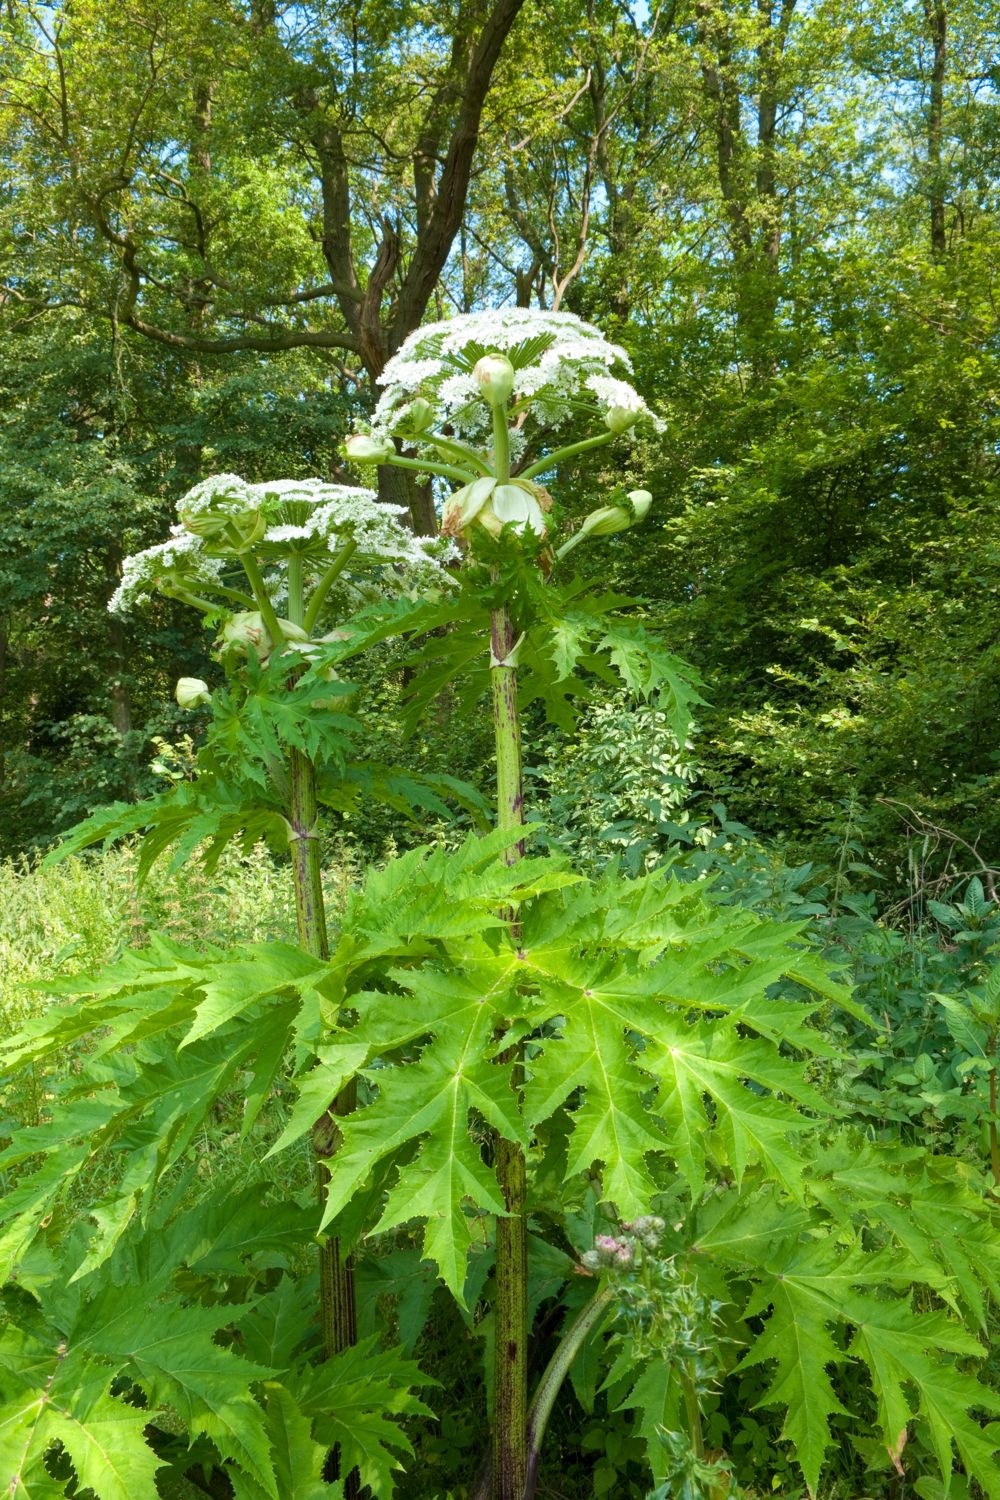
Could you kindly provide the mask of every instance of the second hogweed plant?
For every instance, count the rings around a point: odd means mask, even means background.
[[[75,843],[145,828],[145,859],[264,836],[288,854],[296,895],[297,941],[204,953],[159,938],[94,978],[59,983],[60,1002],[5,1046],[6,1070],[37,1069],[51,1095],[44,1114],[11,1134],[0,1240],[7,1320],[0,1332],[0,1449],[19,1499],[90,1490],[101,1500],[150,1495],[173,1470],[207,1492],[247,1500],[419,1494],[421,1423],[463,1400],[417,1364],[432,1297],[395,1292],[378,1267],[405,1265],[412,1285],[441,1285],[484,1355],[483,1391],[492,1438],[451,1489],[474,1500],[531,1500],[546,1468],[546,1432],[567,1391],[631,1423],[657,1496],[736,1494],[730,1457],[705,1417],[733,1378],[781,1416],[780,1434],[813,1494],[829,1451],[849,1437],[901,1472],[914,1451],[947,1482],[957,1459],[988,1495],[1000,1495],[990,1392],[970,1371],[1000,1271],[992,1204],[957,1164],[856,1139],[820,1086],[837,1054],[831,1018],[866,1019],[797,923],[778,922],[729,903],[670,863],[632,879],[613,866],[596,875],[544,849],[524,803],[522,738],[544,719],[571,737],[577,704],[607,681],[662,711],[683,745],[697,688],[627,599],[582,585],[570,565],[655,512],[634,471],[658,421],[628,382],[625,354],[570,315],[512,311],[459,317],[415,333],[388,364],[370,431],[347,440],[353,463],[399,465],[433,482],[451,553],[408,536],[372,493],[302,481],[253,486],[221,476],[187,496],[171,539],[127,565],[115,608],[132,608],[159,589],[202,611],[215,638],[223,687],[182,678],[177,701],[213,713],[195,778],[141,809],[118,808],[89,821]],[[448,778],[419,779],[365,759],[363,718],[346,675],[354,658],[392,636],[410,639],[408,720],[417,733],[427,705],[447,686],[452,714],[491,714],[497,773],[489,804]],[[477,832],[414,849],[369,872],[333,925],[323,908],[320,813],[374,795],[398,810],[460,806],[480,821]],[[233,1170],[202,1177],[186,1167],[196,1133],[218,1118],[230,1122]],[[566,524],[562,476],[586,471],[590,509],[577,525]]]

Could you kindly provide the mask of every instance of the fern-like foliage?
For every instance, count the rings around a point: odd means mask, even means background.
[[[337,813],[351,813],[362,803],[380,803],[410,821],[432,816],[449,819],[457,810],[481,822],[487,804],[473,787],[449,775],[406,772],[365,757],[358,745],[360,725],[345,709],[355,689],[337,676],[329,678],[345,655],[344,645],[316,646],[308,665],[303,666],[293,654],[274,655],[263,665],[254,657],[244,663],[239,677],[212,696],[213,717],[206,741],[197,754],[193,777],[138,805],[119,803],[100,808],[76,826],[48,858],[52,863],[97,844],[109,843],[142,832],[137,875],[144,880],[156,859],[172,850],[171,868],[178,868],[197,852],[211,874],[228,844],[235,842],[245,851],[262,838],[278,852],[287,849],[288,778],[286,769],[289,752],[300,751],[316,765],[319,804]],[[369,628],[371,636],[390,635],[408,615],[388,604]]]
[[[323,1478],[328,1453],[338,1445],[346,1473],[355,1466],[374,1493],[391,1497],[401,1458],[411,1447],[397,1419],[427,1411],[410,1389],[423,1381],[414,1363],[368,1343],[316,1365],[315,1288],[287,1273],[288,1260],[307,1240],[311,1215],[292,1202],[263,1204],[260,1188],[206,1194],[190,1209],[177,1215],[168,1200],[154,1216],[150,1235],[127,1235],[96,1272],[66,1283],[53,1254],[35,1249],[21,1266],[26,1286],[6,1288],[0,1330],[0,1469],[10,1479],[12,1496],[63,1496],[85,1488],[101,1500],[128,1500],[155,1494],[158,1470],[190,1467],[197,1453],[202,1464],[224,1470],[236,1495],[253,1500],[316,1500],[342,1492]],[[234,1301],[232,1289],[272,1281],[281,1277],[267,1294]]]

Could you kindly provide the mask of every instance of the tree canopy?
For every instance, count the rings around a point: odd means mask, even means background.
[[[8,3],[0,21],[0,324],[6,353],[0,387],[0,693],[7,847],[46,837],[90,804],[137,789],[171,678],[202,660],[180,615],[122,627],[104,612],[122,554],[162,534],[170,503],[202,474],[350,476],[339,447],[355,416],[373,407],[384,363],[423,320],[501,304],[563,308],[601,322],[632,353],[641,392],[667,423],[643,454],[655,477],[655,520],[614,544],[614,581],[638,597],[708,684],[696,753],[706,785],[752,825],[814,853],[854,806],[884,872],[892,870],[898,818],[879,798],[901,799],[967,839],[996,839],[997,547],[997,299],[1000,79],[995,18],[985,0],[878,0],[858,10],[837,0],[693,0],[634,6],[624,0],[308,3],[78,0],[73,4]],[[407,502],[417,530],[435,529],[434,493],[427,485],[383,469],[383,496]]]

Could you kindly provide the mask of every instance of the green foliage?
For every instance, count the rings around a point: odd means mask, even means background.
[[[670,816],[685,818],[684,805],[696,772],[690,758],[691,741],[681,749],[662,710],[620,692],[584,706],[571,742],[552,736],[542,743],[544,758],[527,772],[538,785],[538,795],[544,798],[549,841],[592,866],[617,853],[631,874],[660,857],[657,837],[662,821]]]
[[[51,1255],[35,1256],[25,1279],[33,1290],[9,1292],[0,1337],[0,1437],[17,1495],[65,1495],[68,1477],[107,1500],[148,1492],[155,1471],[168,1465],[182,1473],[192,1463],[185,1451],[193,1444],[204,1461],[223,1467],[239,1496],[302,1500],[342,1492],[322,1481],[327,1455],[334,1443],[376,1492],[391,1497],[400,1453],[409,1449],[405,1435],[389,1415],[416,1415],[425,1409],[408,1389],[419,1375],[412,1363],[375,1351],[370,1341],[317,1368],[312,1361],[313,1325],[293,1275],[280,1269],[301,1242],[307,1215],[294,1203],[262,1205],[260,1188],[240,1194],[225,1189],[178,1216],[157,1212],[157,1240],[120,1244],[103,1276],[65,1284]],[[279,1277],[269,1293],[244,1300],[239,1288]],[[60,1474],[57,1461],[64,1452],[73,1474]],[[256,1351],[279,1367],[253,1359]]]
[[[210,875],[226,847],[235,840],[246,854],[260,838],[278,852],[287,848],[289,783],[287,760],[290,750],[302,751],[319,769],[317,796],[321,806],[340,816],[351,815],[362,801],[381,803],[405,818],[449,817],[449,801],[478,816],[484,801],[473,788],[446,774],[424,774],[379,764],[358,752],[359,723],[343,709],[355,690],[350,682],[328,679],[332,666],[343,659],[343,648],[323,650],[303,672],[285,655],[274,653],[265,663],[246,661],[224,689],[213,695],[211,723],[186,777],[174,779],[168,790],[139,804],[120,803],[101,808],[80,823],[49,857],[55,862],[98,843],[105,845],[143,830],[139,859],[139,879],[145,878],[159,856],[173,847],[171,869],[176,869],[198,850]]]

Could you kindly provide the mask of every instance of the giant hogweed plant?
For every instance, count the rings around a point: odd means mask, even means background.
[[[264,1154],[269,1101],[293,1058],[312,1058],[331,1003],[318,819],[320,809],[344,810],[361,796],[377,796],[402,812],[447,812],[442,793],[475,806],[478,799],[450,778],[413,778],[360,756],[359,726],[347,710],[353,691],[331,662],[354,614],[374,600],[450,587],[437,544],[413,538],[370,491],[308,480],[251,485],[224,474],[195,487],[178,505],[178,521],[166,542],[128,559],[110,608],[126,615],[158,591],[198,609],[216,636],[223,686],[184,677],[176,688],[181,707],[210,704],[213,718],[192,779],[139,806],[104,809],[78,828],[60,853],[142,829],[141,872],[168,846],[178,862],[199,849],[211,871],[228,841],[264,838],[289,852],[298,941],[198,953],[159,938],[96,977],[61,987],[68,999],[7,1045],[6,1066],[42,1070],[49,1104],[44,1117],[17,1133],[5,1151],[0,1266],[10,1282],[1,1357],[0,1471],[16,1496],[63,1494],[68,1481],[101,1497],[152,1494],[156,1470],[176,1464],[193,1476],[210,1471],[238,1496],[333,1493],[322,1477],[339,1468],[336,1491],[355,1492],[362,1481],[387,1494],[405,1437],[387,1416],[422,1408],[407,1392],[413,1367],[357,1348],[353,1271],[335,1236],[320,1245],[318,1287],[305,1251],[315,1238],[308,1166],[203,1186],[184,1175],[194,1141],[222,1118],[231,1121],[249,1153]],[[321,1185],[335,1116],[353,1105],[353,1080],[317,1110],[312,1169]],[[318,1412],[336,1405],[336,1432]],[[161,1406],[174,1422],[158,1426]]]
[[[327,1040],[321,1062],[337,1085],[351,1049],[369,1038],[367,1102],[345,1121],[324,1217],[330,1227],[366,1192],[381,1212],[371,1234],[422,1221],[422,1249],[461,1306],[469,1300],[469,1249],[481,1222],[493,1223],[491,1459],[472,1483],[472,1500],[524,1500],[535,1492],[546,1422],[562,1380],[610,1318],[615,1260],[635,1256],[635,1240],[605,1233],[581,1244],[581,1225],[640,1225],[679,1306],[710,1309],[701,1337],[715,1344],[715,1310],[728,1309],[729,1368],[769,1370],[761,1404],[786,1408],[783,1430],[811,1492],[850,1414],[837,1391],[837,1372],[850,1363],[866,1371],[883,1456],[898,1467],[913,1428],[948,1482],[956,1457],[989,1493],[1000,1493],[996,1435],[969,1413],[1000,1411],[996,1395],[967,1372],[966,1358],[984,1352],[955,1311],[984,1326],[984,1290],[996,1293],[1000,1263],[983,1187],[924,1157],[880,1153],[851,1138],[813,1081],[835,1052],[821,1025],[831,1007],[864,1014],[802,941],[802,924],[778,923],[713,901],[710,886],[680,883],[666,868],[631,881],[615,869],[587,881],[562,858],[533,856],[523,811],[522,709],[540,699],[555,722],[569,728],[585,675],[620,676],[638,697],[663,703],[682,745],[695,692],[681,665],[616,609],[623,601],[589,595],[559,577],[571,552],[644,519],[649,492],[613,493],[563,540],[544,476],[655,421],[635,391],[610,371],[625,358],[593,329],[565,316],[515,312],[455,319],[414,334],[387,368],[371,431],[347,444],[355,461],[401,464],[450,484],[441,527],[468,551],[460,627],[423,645],[414,701],[473,662],[471,698],[488,674],[496,741],[496,861],[485,869],[494,889],[470,882],[466,863],[419,850],[372,878],[348,911],[334,957],[353,1025]],[[606,1334],[613,1354],[606,1383],[619,1407],[635,1408],[658,1485],[688,1471],[708,1494],[724,1493],[726,1468],[707,1456],[699,1408],[709,1377],[682,1352],[677,1318],[660,1319],[660,1340],[638,1337],[624,1317]],[[552,1289],[552,1249],[565,1253],[565,1335],[529,1391],[532,1315]],[[962,1233],[941,1236],[937,1210],[955,1215]],[[581,1306],[580,1270],[601,1281]],[[558,433],[583,418],[600,431]]]
[[[533,853],[521,796],[521,735],[526,704],[567,730],[590,682],[611,678],[664,709],[681,744],[695,690],[683,668],[612,596],[589,593],[565,573],[568,557],[643,518],[647,492],[612,493],[566,536],[541,477],[653,420],[615,368],[621,353],[570,316],[516,313],[457,319],[415,334],[390,364],[371,433],[349,443],[354,460],[411,466],[448,486],[442,525],[467,553],[454,590],[393,534],[398,557],[361,546],[355,521],[319,523],[317,490],[294,517],[227,482],[204,492],[171,556],[134,575],[179,593],[214,623],[229,672],[197,782],[153,808],[95,819],[81,840],[148,823],[153,849],[267,834],[289,840],[299,911],[298,943],[204,954],[158,940],[91,980],[61,986],[65,1000],[7,1044],[5,1067],[38,1069],[51,1095],[44,1118],[12,1134],[0,1253],[9,1283],[0,1349],[0,1451],[16,1497],[92,1490],[101,1500],[152,1493],[158,1468],[178,1466],[211,1493],[302,1500],[359,1491],[391,1497],[423,1375],[401,1350],[353,1343],[351,1259],[386,1232],[412,1239],[491,1350],[492,1453],[467,1483],[472,1500],[524,1500],[535,1492],[548,1418],[563,1382],[603,1359],[605,1400],[634,1417],[661,1492],[724,1494],[726,1455],[707,1451],[700,1407],[708,1391],[736,1368],[766,1371],[760,1404],[784,1410],[782,1433],[813,1492],[829,1450],[848,1432],[868,1438],[899,1468],[921,1444],[947,1479],[957,1458],[988,1494],[1000,1494],[995,1434],[978,1419],[1000,1405],[971,1372],[988,1298],[1000,1291],[1000,1254],[980,1183],[920,1152],[889,1152],[853,1139],[815,1083],[836,1052],[822,1027],[830,1007],[858,1008],[802,940],[802,929],[714,901],[710,883],[678,882],[667,867],[629,880],[614,868],[587,879],[564,856]],[[405,786],[356,759],[343,674],[352,656],[391,634],[413,635],[412,723],[445,683],[468,712],[487,695],[497,736],[496,829],[446,848],[416,849],[367,876],[331,937],[324,935],[315,803],[375,792],[406,803],[458,788]],[[193,1182],[184,1165],[194,1134],[219,1113],[234,1116],[258,1160],[239,1182]],[[339,587],[370,587],[372,567],[389,583],[416,564],[403,597],[331,605]],[[550,1347],[536,1319],[544,1300],[546,1329],[561,1309],[563,1335]],[[867,1377],[866,1409],[845,1409],[859,1369]],[[320,1242],[319,1296],[308,1245]]]
[[[928,1224],[926,1202],[954,1192],[988,1286],[997,1285],[987,1210],[974,1185],[945,1184],[932,1163],[864,1152],[839,1126],[811,1076],[834,1051],[821,1028],[824,1010],[853,1002],[798,940],[801,930],[718,905],[706,886],[684,886],[664,870],[632,882],[613,870],[587,882],[562,859],[531,856],[522,812],[521,710],[537,700],[566,727],[585,676],[619,671],[638,696],[663,699],[682,743],[692,690],[677,662],[615,611],[620,601],[586,595],[560,575],[570,553],[643,518],[648,493],[613,494],[564,539],[541,477],[653,420],[631,387],[610,373],[621,356],[593,330],[561,316],[512,313],[457,320],[415,334],[388,368],[372,431],[347,445],[354,459],[413,467],[451,484],[442,527],[468,549],[460,624],[421,647],[414,703],[465,667],[472,699],[488,675],[496,736],[499,861],[489,868],[497,885],[474,898],[463,864],[419,851],[372,879],[348,912],[332,966],[339,967],[353,1025],[328,1041],[321,1060],[337,1083],[349,1048],[370,1035],[368,1101],[346,1121],[325,1210],[329,1227],[365,1192],[381,1210],[375,1233],[423,1220],[422,1250],[461,1303],[467,1299],[469,1246],[482,1221],[495,1223],[491,1315],[493,1435],[491,1470],[474,1481],[473,1494],[521,1500],[535,1484],[546,1417],[560,1380],[609,1314],[605,1285],[581,1308],[574,1270],[589,1269],[578,1229],[598,1203],[610,1222],[641,1222],[658,1205],[674,1227],[661,1252],[710,1289],[709,1301],[735,1309],[734,1361],[771,1370],[763,1401],[788,1407],[783,1430],[812,1489],[846,1415],[834,1378],[848,1362],[867,1369],[884,1452],[898,1461],[914,1423],[947,1476],[956,1454],[987,1488],[996,1489],[992,1439],[968,1412],[996,1410],[995,1398],[958,1364],[979,1346],[947,1309],[962,1305],[981,1322],[984,1297],[956,1238],[946,1247]],[[682,1444],[703,1463],[698,1407],[668,1341],[658,1356],[617,1334],[620,1348],[608,1377],[619,1404],[638,1408],[656,1481],[665,1483]],[[530,1316],[537,1304],[532,1246],[566,1253],[567,1334],[529,1395]],[[922,1283],[939,1302],[918,1316],[909,1301]],[[559,440],[559,427],[588,419],[602,430]]]

